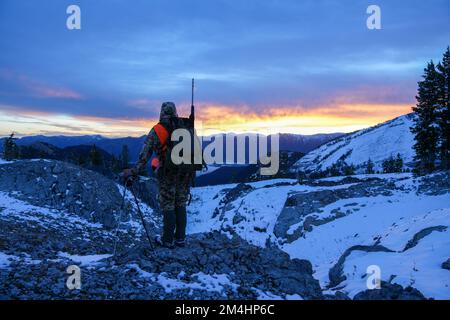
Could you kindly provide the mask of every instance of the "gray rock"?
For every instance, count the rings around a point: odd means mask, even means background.
[[[58,161],[40,160],[23,160],[0,166],[0,191],[19,191],[14,196],[40,207],[46,206],[76,214],[93,222],[98,222],[110,229],[116,225],[116,218],[119,214],[122,196],[119,192],[116,183],[96,172],[84,169],[72,164]]]
[[[418,190],[419,193],[430,195],[441,195],[450,193],[450,171],[449,170],[440,172],[420,178],[420,184]]]
[[[347,249],[341,256],[338,261],[329,271],[329,287],[332,288],[338,286],[342,281],[346,280],[346,276],[342,274],[345,260],[353,251],[376,252],[395,252],[385,247],[380,245],[373,245],[369,246],[361,245],[356,245]]]
[[[354,300],[426,300],[422,293],[420,293],[417,289],[410,287],[404,288],[397,284],[392,284],[385,282],[381,282],[381,289],[377,289],[367,290],[359,293],[355,295]]]
[[[442,232],[446,230],[448,226],[432,226],[434,227],[429,227],[422,230],[416,233],[411,240],[410,239],[403,250],[404,251],[408,250],[414,247],[418,244],[420,240],[435,231]]]
[[[274,227],[274,235],[289,243],[296,240],[307,232],[311,232],[314,226],[319,226],[346,216],[352,213],[351,208],[356,206],[356,203],[347,204],[346,210],[334,210],[331,216],[326,218],[318,218],[315,213],[320,212],[322,208],[339,200],[346,199],[375,196],[380,195],[391,195],[396,188],[395,184],[387,182],[381,179],[373,178],[362,180],[351,177],[347,177],[339,181],[322,181],[309,183],[315,186],[321,185],[328,186],[333,186],[352,183],[354,184],[347,188],[337,189],[328,189],[310,192],[294,192],[289,195]],[[300,226],[290,234],[287,233],[291,226],[300,222]]]
[[[448,270],[450,270],[450,258],[448,259],[444,262],[442,264],[442,268]]]

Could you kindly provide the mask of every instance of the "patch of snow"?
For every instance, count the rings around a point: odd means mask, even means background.
[[[77,255],[72,255],[68,253],[63,252],[59,252],[58,255],[59,256],[63,258],[66,258],[82,265],[83,266],[91,266],[96,264],[100,262],[101,260],[106,259],[112,256],[111,254],[104,254],[84,255],[85,256]]]
[[[8,161],[1,158],[0,159],[0,165],[13,163],[13,161]]]
[[[25,253],[20,253],[20,256],[13,255],[9,255],[2,252],[0,252],[0,269],[3,268],[8,268],[11,263],[16,261],[20,261],[21,263],[30,264],[36,264],[42,262],[39,260],[35,260],[31,259],[29,255]]]
[[[51,220],[61,220],[62,217],[73,226],[82,225],[100,229],[104,227],[99,223],[92,223],[76,215],[61,211],[44,207],[35,206],[21,200],[11,197],[8,193],[0,192],[0,207],[3,207],[3,210],[0,210],[0,216],[2,216],[11,219],[18,219],[35,222],[43,225],[47,224]],[[11,192],[12,196],[15,192]]]
[[[142,270],[137,264],[130,264],[129,267],[137,271],[143,278],[149,278],[163,287],[166,293],[170,293],[175,290],[189,289],[192,290],[201,290],[211,292],[223,293],[226,285],[236,292],[238,285],[232,282],[227,274],[215,274],[211,275],[200,272],[191,275],[191,282],[183,281],[180,277],[174,278],[168,277],[166,273],[156,274]]]
[[[257,300],[282,300],[282,297],[278,295],[276,295],[270,292],[265,292],[257,288],[252,287],[252,291],[253,289],[257,295]]]
[[[290,294],[286,295],[286,300],[304,300],[300,295],[296,294],[288,295]]]
[[[14,260],[18,260],[19,258],[15,256],[6,254],[1,252],[0,253],[0,268],[5,268],[9,266]]]

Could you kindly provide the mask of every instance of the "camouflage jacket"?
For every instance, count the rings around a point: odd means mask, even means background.
[[[139,155],[139,158],[135,168],[135,172],[138,173],[142,172],[145,168],[146,165],[152,156],[154,151],[155,152],[159,155],[160,150],[162,146],[161,145],[158,137],[155,130],[152,128],[146,138],[142,149]]]
[[[147,136],[142,149],[139,156],[139,159],[134,170],[135,170],[135,174],[141,172],[145,167],[147,163],[153,155],[153,151],[157,153],[158,157],[161,157],[163,147],[160,142],[156,132],[153,127]],[[160,115],[160,119],[159,123],[163,124],[166,128],[170,128],[170,119],[174,117],[178,117],[175,105],[173,102],[164,102],[161,107]]]

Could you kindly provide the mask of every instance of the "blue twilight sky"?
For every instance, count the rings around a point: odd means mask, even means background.
[[[407,112],[413,103],[417,82],[428,59],[439,60],[450,41],[450,0],[415,1],[391,1],[329,0],[325,1],[275,0],[163,0],[107,0],[86,1],[46,0],[36,1],[14,0],[0,0],[0,136],[14,130],[21,134],[41,133],[52,134],[100,133],[107,135],[141,134],[157,118],[162,100],[173,100],[184,112],[190,99],[190,78],[194,76],[198,84],[197,93],[200,118],[211,127],[236,131],[274,126],[280,131],[304,133],[346,131],[370,125]],[[381,7],[382,30],[368,30],[366,26],[366,9],[371,3]],[[67,30],[66,25],[66,9],[71,3],[81,7],[81,30]]]

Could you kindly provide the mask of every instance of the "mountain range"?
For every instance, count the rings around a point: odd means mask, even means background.
[[[98,135],[68,136],[53,136],[35,135],[33,136],[27,136],[17,139],[16,144],[23,146],[31,145],[36,142],[44,142],[55,146],[59,148],[63,148],[81,145],[95,145],[104,150],[112,155],[119,156],[122,150],[123,145],[127,145],[129,150],[130,159],[131,163],[136,161],[143,144],[145,140],[145,136],[135,137],[109,138]],[[330,134],[301,135],[289,134],[280,134],[280,150],[306,153],[314,149],[320,145],[326,142],[336,138],[342,135],[342,133],[334,133]],[[0,145],[0,152],[3,148],[2,142]]]

